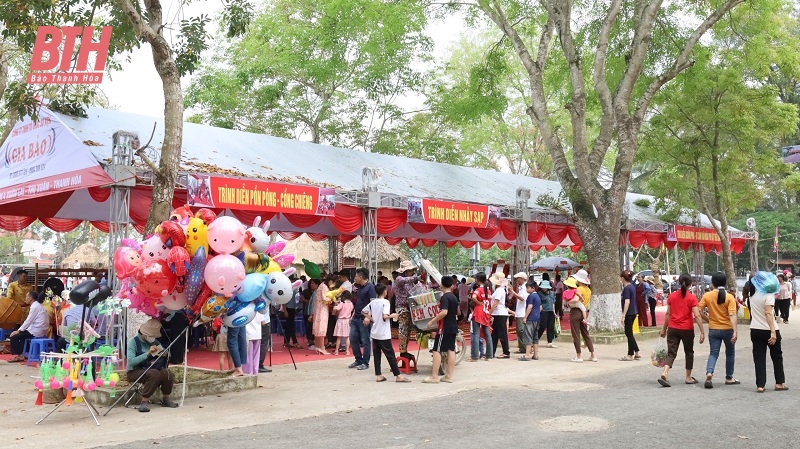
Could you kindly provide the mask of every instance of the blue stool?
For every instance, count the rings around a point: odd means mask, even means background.
[[[0,328],[0,341],[5,341],[6,339],[6,334],[4,329]]]
[[[34,338],[25,341],[25,348],[22,352],[27,355],[27,359],[26,366],[33,362],[37,362],[41,361],[41,353],[49,351],[52,352],[56,351],[55,340],[48,338]]]
[[[296,334],[298,333],[301,335],[305,335],[306,331],[305,326],[305,321],[302,316],[295,318],[295,328]]]

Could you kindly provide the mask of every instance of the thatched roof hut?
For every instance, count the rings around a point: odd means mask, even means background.
[[[313,241],[307,234],[302,234],[299,238],[287,241],[283,254],[291,254],[295,256],[295,261],[294,265],[298,266],[302,266],[302,259],[306,259],[321,266],[327,266],[328,262],[328,247],[327,243],[323,241],[317,242]]]
[[[61,266],[72,268],[103,268],[108,266],[108,254],[99,250],[93,243],[86,243],[81,245],[61,262]]]
[[[407,259],[409,257],[400,250],[399,246],[395,246],[389,245],[384,239],[379,238],[377,242],[377,258],[379,264]],[[356,238],[344,245],[344,258],[351,258],[360,261],[362,256],[362,249],[363,241],[362,237],[356,237]]]

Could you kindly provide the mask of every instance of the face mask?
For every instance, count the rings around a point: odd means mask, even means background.
[[[143,336],[143,338],[146,342],[151,343],[155,342],[156,339],[152,337],[147,336]]]

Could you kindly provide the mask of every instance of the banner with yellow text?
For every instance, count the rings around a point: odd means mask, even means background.
[[[289,184],[256,180],[241,179],[199,174],[188,174],[187,191],[188,204],[193,207],[207,207],[212,208],[278,212],[278,213],[335,216],[335,190],[331,188],[321,188],[313,186]]]
[[[710,228],[701,228],[697,227],[676,225],[674,228],[674,234],[678,242],[713,244],[720,244],[721,242],[719,236],[715,230]]]
[[[462,203],[430,199],[408,198],[408,222],[478,228],[499,228],[500,214],[499,207]]]

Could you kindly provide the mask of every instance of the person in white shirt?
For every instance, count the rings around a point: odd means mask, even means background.
[[[768,351],[772,362],[775,380],[775,391],[786,391],[784,367],[783,355],[781,347],[782,338],[776,321],[773,316],[773,309],[775,305],[775,295],[780,289],[776,276],[771,273],[758,271],[751,281],[749,298],[751,315],[750,333],[753,357],[755,367],[757,392],[762,394],[765,390],[767,375],[766,355]]]
[[[10,353],[16,356],[8,361],[11,363],[24,361],[23,351],[25,342],[30,339],[46,337],[50,328],[50,320],[47,312],[42,305],[44,298],[44,294],[37,296],[36,292],[28,292],[26,296],[26,303],[31,307],[28,316],[19,329],[10,334]]]
[[[258,371],[262,336],[262,326],[268,325],[264,314],[260,313],[256,313],[254,319],[249,323],[245,327],[247,341],[247,357],[242,366],[242,371],[247,375],[257,375]]]
[[[366,319],[373,323],[370,332],[370,336],[372,340],[372,351],[374,355],[373,361],[376,378],[376,382],[383,382],[387,380],[382,374],[381,369],[381,352],[386,357],[396,381],[406,383],[411,382],[411,380],[401,375],[397,363],[393,347],[391,341],[391,330],[390,319],[398,319],[398,313],[390,313],[390,302],[386,299],[387,293],[387,289],[386,285],[378,283],[375,287],[377,298],[371,300],[369,304],[363,308],[362,313]]]
[[[525,347],[523,344],[523,335],[525,327],[525,323],[524,319],[526,311],[526,301],[527,295],[525,283],[529,277],[524,272],[520,272],[514,275],[514,280],[516,291],[510,287],[508,290],[509,299],[516,299],[516,306],[514,312],[516,322],[516,326],[518,350],[520,354],[525,353]]]
[[[502,346],[503,355],[496,358],[506,359],[510,358],[510,354],[508,338],[508,319],[509,313],[506,305],[508,281],[502,271],[498,271],[491,276],[488,280],[497,287],[492,295],[492,304],[490,312],[492,319],[492,346],[496,352],[498,340]]]

